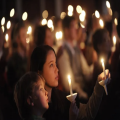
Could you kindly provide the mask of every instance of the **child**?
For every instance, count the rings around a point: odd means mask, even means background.
[[[40,75],[34,72],[29,72],[27,73],[23,76],[21,78],[16,84],[14,92],[14,98],[20,115],[22,119],[27,120],[43,120],[42,116],[48,108],[49,107],[48,104],[48,94],[46,90],[44,88],[45,83],[44,78]]]

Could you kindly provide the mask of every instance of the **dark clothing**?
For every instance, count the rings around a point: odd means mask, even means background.
[[[23,58],[16,52],[15,54],[14,52],[8,61],[8,70],[7,75],[9,84],[12,89],[13,90],[16,83],[20,78],[20,77],[26,73],[27,69],[27,58]]]
[[[30,118],[24,120],[45,120],[45,119],[39,116],[32,115]]]
[[[43,116],[46,120],[69,120],[69,110],[70,102],[66,99],[66,95],[61,91],[55,88],[53,88],[52,91],[51,101],[53,102],[49,103],[49,108],[45,113]]]
[[[43,117],[47,119],[45,120],[69,120],[69,114],[70,102],[66,99],[66,95],[61,91],[54,88],[53,87],[52,96],[52,101],[53,102],[49,103],[49,108],[46,112]],[[78,118],[80,120],[93,120],[95,117],[97,113],[102,99],[104,88],[102,86],[101,87],[97,81],[96,84],[94,88],[94,91],[87,104],[84,104],[80,103],[79,113]]]

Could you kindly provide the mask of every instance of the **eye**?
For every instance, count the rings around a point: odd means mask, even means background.
[[[50,67],[53,67],[53,64],[50,64]]]

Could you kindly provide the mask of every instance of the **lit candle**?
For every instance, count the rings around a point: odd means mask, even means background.
[[[113,44],[115,48],[116,42],[116,38],[117,37],[113,36]]]
[[[101,20],[100,18],[99,23],[102,29],[104,27],[104,23],[102,19]]]
[[[95,14],[96,18],[100,18],[100,14],[96,9]]]
[[[103,70],[105,78],[106,78],[106,74],[105,69],[104,61],[105,60],[101,59]]]
[[[72,87],[71,82],[70,75],[68,75],[68,79],[70,91],[70,95],[72,95]]]
[[[8,41],[9,37],[7,33],[5,36],[6,43],[5,46],[6,47],[10,46],[9,45]]]

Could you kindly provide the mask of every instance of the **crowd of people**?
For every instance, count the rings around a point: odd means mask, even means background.
[[[35,24],[34,26],[33,33],[29,35],[27,33],[27,26],[26,22],[21,21],[13,24],[10,32],[9,33],[9,43],[6,47],[5,35],[0,28],[0,93],[1,97],[0,102],[0,119],[3,120],[18,120],[22,119],[29,120],[41,120],[44,118],[47,120],[74,120],[72,119],[89,120],[93,119],[96,120],[116,120],[120,119],[120,85],[119,81],[120,77],[120,42],[119,37],[116,26],[113,21],[106,22],[104,29],[98,24],[99,22],[97,18],[93,17],[91,18],[91,22],[84,29],[78,20],[73,16],[68,16],[66,15],[63,20],[59,19],[54,19],[54,32],[47,25],[43,25]],[[105,80],[106,78],[104,76],[101,61],[100,63],[101,58],[104,58],[105,68],[110,70],[106,70],[106,74],[109,79],[111,73],[111,80],[107,87],[108,92],[108,96],[105,95],[104,89],[99,83],[100,80]],[[72,90],[78,94],[75,103],[75,101],[71,103],[67,100],[66,96],[70,94],[69,86],[68,81],[68,74],[71,78]],[[55,34],[58,30],[63,32],[63,37],[59,40],[55,39]],[[113,47],[113,38],[114,34],[116,37],[116,43]],[[29,38],[29,44],[27,41]]]

